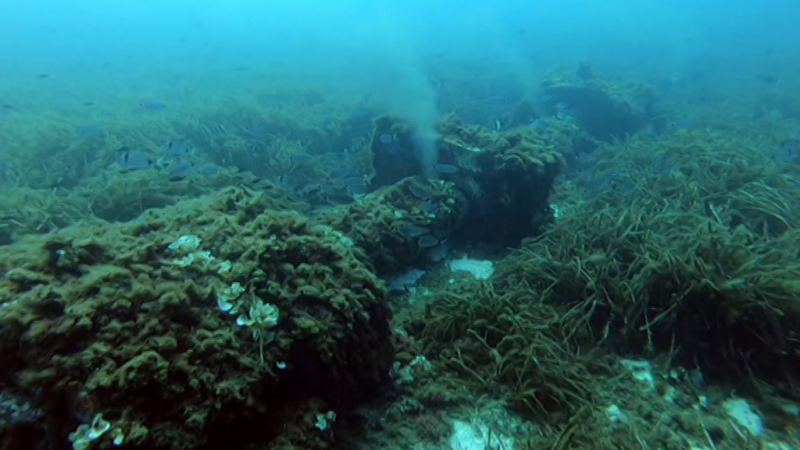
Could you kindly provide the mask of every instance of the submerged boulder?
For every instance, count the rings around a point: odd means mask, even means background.
[[[568,120],[574,119],[578,127],[598,139],[606,141],[632,134],[644,128],[654,117],[655,89],[643,83],[629,82],[621,79],[596,75],[588,63],[582,63],[576,72],[564,71],[555,71],[548,74],[543,78],[541,85],[545,100],[544,104],[548,113]]]
[[[328,226],[312,223],[298,213],[263,209],[269,203],[265,194],[231,188],[212,196],[145,213],[140,218],[126,224],[80,224],[45,236],[33,236],[1,249],[0,312],[0,376],[6,385],[32,396],[45,417],[51,437],[82,446],[101,448],[121,440],[130,448],[242,448],[253,443],[282,442],[304,448],[319,448],[335,438],[330,430],[314,429],[319,417],[336,417],[373,398],[387,381],[394,357],[384,285],[371,270],[366,255],[341,233]]]

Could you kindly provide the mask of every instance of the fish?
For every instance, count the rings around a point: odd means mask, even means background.
[[[387,283],[387,287],[390,292],[395,291],[407,292],[416,285],[417,281],[425,275],[425,271],[418,269],[411,269],[406,272],[390,279]]]
[[[251,138],[258,140],[262,140],[270,138],[275,138],[274,134],[270,132],[270,130],[267,126],[260,124],[248,124],[240,127],[241,131]]]
[[[776,122],[785,119],[785,115],[779,110],[775,109],[763,109],[752,116],[752,122]]]
[[[217,173],[220,171],[220,167],[214,164],[207,164],[197,169],[197,173],[201,174],[202,175],[212,175]]]
[[[352,203],[354,199],[350,195],[342,193],[331,193],[326,195],[325,196],[325,200],[334,205],[342,205]]]
[[[139,106],[147,110],[153,111],[157,111],[167,109],[167,105],[159,101],[144,101],[139,104]]]
[[[75,136],[82,138],[98,138],[106,136],[106,131],[97,125],[88,124],[86,125],[82,125],[75,127]]]
[[[193,170],[195,166],[193,163],[187,161],[177,165],[169,171],[172,181],[176,181],[184,178],[190,174]]]
[[[147,169],[153,167],[154,161],[147,155],[143,153],[129,150],[125,146],[119,150],[124,153],[114,162],[122,167],[126,171],[131,171]]]
[[[538,118],[534,120],[533,119],[532,124],[538,127],[543,128],[547,127],[549,125],[546,120],[545,120],[541,118]]]
[[[660,175],[665,175],[670,173],[674,169],[675,165],[672,163],[664,159],[659,155],[652,155],[650,159],[653,166],[656,170],[656,173]]]
[[[100,137],[105,136],[105,132],[102,128],[97,125],[92,124],[88,124],[84,125],[76,126],[75,131],[76,136],[83,138],[89,138]]]
[[[289,156],[291,161],[295,164],[302,164],[310,162],[314,160],[313,156],[306,153],[301,153],[293,153]]]
[[[331,178],[336,179],[345,179],[350,176],[354,173],[352,168],[348,167],[343,167],[333,171],[330,176]]]
[[[436,214],[439,212],[439,208],[438,204],[430,200],[425,200],[421,205],[421,209],[427,213],[430,214]]]
[[[755,77],[760,81],[766,83],[770,83],[770,84],[778,82],[779,80],[778,78],[772,75],[766,74],[762,74]]]
[[[88,101],[83,103],[82,104],[82,105],[87,107],[89,106],[93,106],[94,104],[94,102]]]
[[[441,163],[438,163],[433,166],[434,171],[440,174],[454,174],[459,172],[460,168],[454,165]]]
[[[176,156],[185,157],[193,156],[196,150],[190,145],[183,141],[179,140],[171,140],[161,146],[160,148],[170,155]]]
[[[772,156],[772,158],[775,162],[784,163],[796,162],[800,157],[800,138],[789,138],[779,142],[777,150]]]
[[[698,120],[698,119],[692,116],[684,116],[675,121],[675,125],[681,128],[685,128],[693,126],[697,124]]]
[[[403,236],[407,238],[413,238],[418,237],[424,235],[430,231],[426,228],[422,227],[412,224],[405,224],[398,227],[398,232]]]
[[[479,102],[484,104],[486,107],[495,108],[510,108],[518,104],[519,100],[512,98],[515,96],[497,95],[491,95],[477,98]]]
[[[365,185],[360,186],[348,186],[347,191],[349,195],[355,198],[359,198],[369,193],[369,188]]]
[[[408,186],[409,191],[412,195],[418,199],[422,200],[426,200],[430,199],[433,195],[430,191],[419,185],[415,183],[413,183]]]
[[[417,245],[421,248],[430,248],[435,246],[439,244],[439,240],[431,235],[425,235],[418,238]]]
[[[577,116],[577,110],[569,105],[568,103],[564,102],[560,102],[555,105],[556,113],[556,117],[561,120],[564,120],[573,117]]]
[[[46,79],[50,77],[50,75],[45,73],[46,74],[41,74],[36,77],[39,79]]]
[[[372,122],[372,114],[369,108],[363,103],[359,103],[361,104],[356,105],[350,113],[349,117],[347,121],[353,124],[359,125],[370,126],[371,128]]]
[[[347,188],[357,188],[366,186],[367,182],[363,176],[354,176],[343,179],[343,183]]]

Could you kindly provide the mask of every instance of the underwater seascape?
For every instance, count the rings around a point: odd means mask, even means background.
[[[0,450],[291,450],[657,450],[800,449],[800,5],[795,2],[579,0],[525,2],[240,0],[192,1],[7,0],[0,4]]]

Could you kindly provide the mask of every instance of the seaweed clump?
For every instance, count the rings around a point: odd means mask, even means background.
[[[30,395],[43,412],[52,440],[78,439],[77,432],[89,424],[108,424],[108,432],[98,438],[103,446],[120,439],[130,448],[241,448],[254,443],[272,444],[275,448],[321,448],[334,442],[333,419],[373,397],[388,379],[393,356],[384,287],[368,267],[364,254],[338,232],[327,226],[312,224],[298,213],[267,210],[268,196],[232,188],[207,199],[192,200],[148,213],[127,224],[80,224],[45,236],[33,236],[2,249],[0,332],[0,378],[5,385]],[[319,426],[321,416],[331,426]]]
[[[445,374],[439,377],[439,384],[466,384],[479,393],[504,400],[519,414],[537,421],[552,424],[563,423],[597,401],[598,376],[612,374],[611,364],[597,352],[585,352],[577,346],[562,326],[559,309],[546,303],[536,290],[522,286],[495,288],[490,284],[462,280],[460,285],[432,296],[425,312],[417,319],[410,319],[406,325],[411,333],[420,337],[427,345],[427,351],[438,356],[431,360],[445,368]]]
[[[498,269],[506,285],[540,290],[545,301],[566,308],[561,321],[573,340],[584,345],[609,344],[621,352],[650,355],[667,351],[674,363],[701,370],[708,379],[726,381],[739,386],[760,389],[764,382],[790,389],[800,375],[800,349],[795,338],[800,317],[798,305],[800,265],[797,255],[800,219],[793,203],[800,191],[786,167],[773,164],[765,152],[753,151],[759,144],[733,140],[723,134],[708,133],[680,133],[660,142],[635,140],[598,150],[606,162],[593,170],[595,178],[613,180],[590,198],[567,190],[563,195],[563,216],[539,239],[529,240]]]

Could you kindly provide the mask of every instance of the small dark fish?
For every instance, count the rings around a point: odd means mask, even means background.
[[[50,75],[48,74],[41,74],[36,77],[39,79],[46,79],[50,77]]]
[[[349,167],[344,167],[337,169],[331,173],[331,178],[336,179],[344,179],[352,175],[353,174],[353,170]]]
[[[597,158],[594,154],[586,152],[579,152],[575,157],[574,165],[579,168],[588,168],[593,166],[597,163]]]
[[[181,179],[187,176],[191,173],[194,168],[194,164],[190,162],[184,162],[179,164],[172,169],[169,172],[172,177]]]
[[[92,124],[77,126],[74,131],[77,136],[83,138],[90,138],[101,137],[106,134],[104,130],[100,127],[96,125]]]
[[[772,157],[775,162],[782,163],[794,163],[800,159],[800,138],[790,138],[784,140],[779,143],[777,151]]]
[[[569,104],[564,102],[560,102],[555,105],[556,113],[556,117],[561,120],[565,120],[571,118],[577,117],[577,110],[569,105]]]
[[[295,191],[299,187],[300,183],[296,178],[290,175],[280,175],[274,180],[277,185],[289,190]]]
[[[421,205],[422,210],[429,214],[436,214],[439,212],[439,208],[438,204],[430,200],[425,200]]]
[[[336,205],[342,205],[352,203],[354,199],[350,196],[346,194],[342,193],[332,193],[325,196],[325,199],[330,203]]]
[[[444,164],[440,163],[433,166],[433,167],[436,172],[442,174],[454,174],[459,172],[460,168],[454,165],[448,164]]]
[[[533,120],[532,124],[536,126],[541,128],[545,128],[549,125],[546,120],[545,120],[541,118],[536,118],[538,119]]]
[[[296,186],[295,189],[297,193],[304,196],[319,195],[323,194],[328,191],[327,187],[322,186],[318,184],[307,184],[303,186]],[[304,183],[304,181],[298,178],[296,183],[300,184]]]
[[[147,110],[154,111],[156,111],[163,110],[167,108],[167,104],[157,101],[144,101],[139,104],[139,106]]]
[[[397,228],[400,234],[407,238],[413,238],[421,236],[429,232],[427,228],[422,227],[412,224],[404,224]]]
[[[87,102],[82,103],[83,106],[92,106],[96,103],[89,101]]]
[[[490,107],[510,107],[519,102],[513,99],[513,98],[502,95],[492,95],[477,99],[486,105]]]
[[[408,186],[409,191],[412,195],[418,199],[422,200],[426,200],[432,198],[432,193],[428,190],[421,186],[415,183],[413,183]]]
[[[684,116],[671,123],[670,126],[674,128],[688,128],[692,127],[698,123],[698,119],[692,116]]]
[[[657,174],[664,175],[669,174],[673,170],[675,166],[674,164],[670,162],[665,160],[659,155],[652,155],[651,158],[651,162],[655,169]]]
[[[366,180],[361,176],[355,176],[349,177],[343,180],[344,185],[349,188],[353,188],[364,187],[366,184]]]
[[[439,243],[438,239],[431,235],[424,235],[418,239],[417,243],[420,248],[430,248],[435,246]]]
[[[783,150],[789,149],[796,150],[800,150],[800,138],[798,138],[792,137],[794,138],[789,138],[784,140],[780,142],[779,147]]]
[[[140,170],[149,168],[153,166],[154,162],[148,155],[139,152],[127,150],[123,147],[124,152],[116,162],[119,165],[125,170],[128,171]]]
[[[705,379],[702,371],[700,368],[696,368],[688,372],[687,377],[691,384],[698,388],[703,388],[705,385]]]
[[[241,131],[245,133],[249,137],[259,140],[269,139],[275,137],[273,133],[271,133],[269,128],[263,125],[259,124],[251,124],[247,125],[240,126]]]
[[[290,159],[296,164],[301,164],[313,161],[314,157],[306,153],[294,153],[290,155]]]
[[[348,193],[353,197],[360,197],[369,193],[369,189],[366,185],[362,185],[360,186],[348,186],[347,189]]]
[[[357,123],[371,124],[371,120],[372,116],[371,112],[367,106],[363,103],[355,106],[350,114],[349,121]]]
[[[696,70],[691,72],[689,77],[691,81],[699,81],[707,77],[707,72],[703,70]]]
[[[328,163],[335,164],[339,162],[343,157],[342,153],[329,152],[324,154],[324,158]]]
[[[208,164],[197,169],[197,173],[198,173],[202,175],[212,175],[217,173],[220,171],[220,167],[214,164]]]
[[[175,156],[188,157],[193,155],[196,151],[190,145],[183,141],[177,140],[171,140],[161,146],[161,149],[165,151],[168,154]]]
[[[770,112],[762,110],[757,112],[753,115],[751,120],[755,123],[760,122],[768,118]]]
[[[757,79],[762,82],[767,83],[775,83],[779,81],[778,78],[772,75],[765,74],[757,75]]]
[[[4,109],[6,109],[11,110],[9,109],[14,109],[14,106],[9,104],[3,104],[2,107]]]

